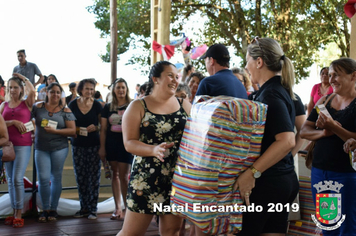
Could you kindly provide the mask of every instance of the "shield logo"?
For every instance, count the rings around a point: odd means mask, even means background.
[[[327,225],[334,224],[339,221],[342,215],[341,212],[341,194],[327,193],[317,193],[316,196],[316,217],[318,221],[322,223]]]

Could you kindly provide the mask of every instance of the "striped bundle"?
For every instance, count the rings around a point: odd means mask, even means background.
[[[188,219],[196,225],[204,232],[212,235],[223,234],[240,231],[242,226],[242,214],[240,208],[242,201],[239,191],[232,192],[232,187],[237,177],[252,164],[259,157],[267,111],[267,105],[257,102],[223,96],[213,97],[201,96],[192,107],[190,116],[187,121],[179,150],[179,156],[174,173],[171,197],[171,205],[182,207],[186,210],[173,213]]]

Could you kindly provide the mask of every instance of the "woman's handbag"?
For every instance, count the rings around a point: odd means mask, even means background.
[[[3,154],[1,161],[3,162],[7,162],[14,161],[15,159],[15,153],[14,149],[13,144],[10,140],[8,143],[2,146],[2,150]]]
[[[313,157],[313,152],[315,145],[315,141],[311,141],[308,146],[307,149],[307,154],[305,158],[305,164],[308,169],[311,169],[312,165]]]

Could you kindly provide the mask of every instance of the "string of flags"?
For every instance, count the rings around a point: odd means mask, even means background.
[[[152,49],[162,55],[164,60],[168,60],[173,56],[175,52],[175,48],[181,47],[181,50],[183,54],[184,62],[187,66],[187,64],[191,64],[191,60],[195,60],[199,58],[203,55],[204,55],[208,48],[209,47],[205,44],[200,45],[192,49],[192,44],[188,37],[183,32],[181,37],[177,39],[171,40],[169,45],[161,45],[155,41],[153,41],[152,45]]]

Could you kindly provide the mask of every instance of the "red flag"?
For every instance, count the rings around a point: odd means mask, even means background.
[[[175,46],[171,45],[163,45],[163,46],[159,44],[155,41],[153,41],[152,45],[152,49],[162,55],[163,55],[164,60],[169,60],[174,54],[174,52]],[[163,47],[163,52],[162,50]]]
[[[344,6],[344,11],[346,15],[350,18],[352,18],[355,13],[356,13],[356,0],[348,0],[348,1]]]

